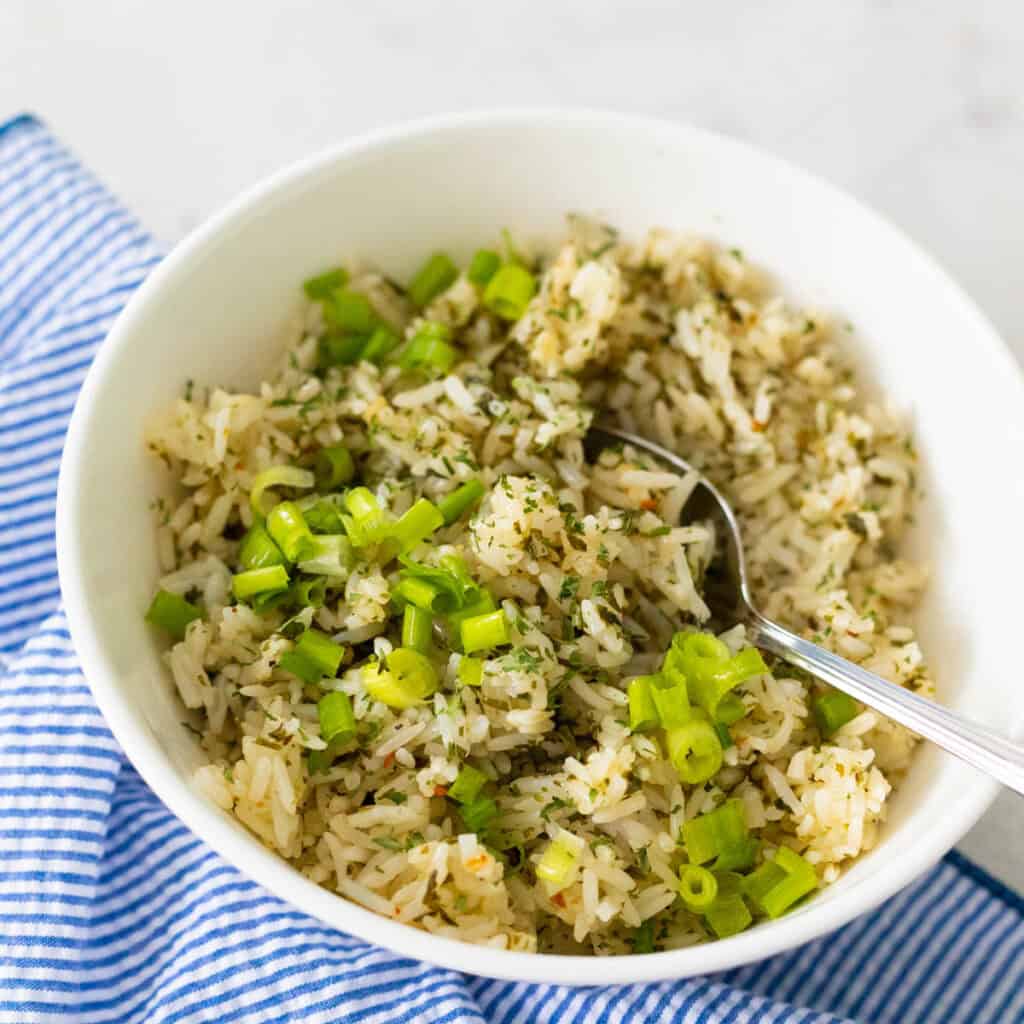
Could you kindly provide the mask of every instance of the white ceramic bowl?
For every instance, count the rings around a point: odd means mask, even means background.
[[[698,949],[600,960],[511,953],[474,947],[393,923],[318,888],[257,842],[241,825],[201,797],[189,782],[199,754],[183,727],[157,641],[142,620],[158,574],[150,510],[159,479],[141,443],[146,415],[180,395],[185,380],[244,387],[258,382],[273,353],[275,334],[306,276],[355,253],[402,279],[436,246],[464,258],[508,225],[529,236],[557,236],[567,211],[585,211],[634,234],[657,224],[715,235],[777,273],[783,288],[853,321],[867,371],[897,403],[911,407],[924,460],[925,504],[916,540],[935,566],[934,582],[920,617],[921,640],[938,677],[942,700],[980,721],[1011,730],[1022,718],[1014,676],[1006,670],[1006,643],[1019,629],[1020,525],[1024,520],[1024,390],[1019,370],[984,317],[933,261],[878,217],[832,187],[743,145],[677,124],[583,112],[515,111],[444,118],[358,138],[291,167],[256,187],[181,243],[134,296],[95,359],[75,411],[63,459],[58,502],[58,548],[64,599],[77,651],[98,703],[129,758],[166,805],[223,856],[275,894],[335,927],[413,957],[484,975],[575,984],[637,982],[720,970],[778,952],[828,932],[895,893],[939,859],[976,820],[993,798],[996,786],[933,748],[921,748],[909,777],[893,799],[883,841],[834,885],[792,915]]]

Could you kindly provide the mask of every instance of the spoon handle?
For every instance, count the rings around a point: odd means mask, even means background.
[[[829,651],[806,640],[755,613],[750,622],[750,638],[754,644],[841,690],[998,780],[1018,793],[1024,795],[1024,747],[982,726],[975,724],[938,704],[890,682]]]

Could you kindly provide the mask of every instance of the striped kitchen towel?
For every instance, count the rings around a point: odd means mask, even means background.
[[[170,815],[128,764],[91,699],[60,611],[55,559],[54,498],[64,432],[88,362],[125,301],[160,257],[141,225],[37,121],[23,116],[0,127],[0,818],[0,1024],[52,1021],[112,1024],[191,1022],[548,1022],[554,1024],[657,1022],[947,1022],[1024,1022],[1024,932],[1021,899],[955,854],[881,909],[802,949],[724,974],[657,985],[584,990],[483,980],[405,960],[333,930],[293,910],[235,871]]]

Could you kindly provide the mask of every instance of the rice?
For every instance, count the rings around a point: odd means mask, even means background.
[[[201,790],[313,881],[376,912],[440,935],[506,949],[605,954],[631,953],[642,925],[655,948],[679,948],[714,937],[704,917],[688,911],[676,895],[683,823],[735,799],[765,858],[784,845],[804,856],[825,885],[877,841],[889,796],[907,768],[916,738],[866,709],[826,738],[810,709],[825,687],[781,662],[738,686],[743,709],[718,772],[700,785],[683,784],[654,734],[630,731],[626,692],[631,677],[656,671],[675,631],[711,627],[735,655],[745,644],[742,625],[714,621],[701,590],[717,542],[710,523],[678,521],[697,476],[681,478],[627,448],[587,460],[581,443],[596,410],[680,453],[730,497],[742,524],[755,593],[766,615],[903,686],[930,695],[934,688],[908,618],[927,580],[926,570],[897,557],[901,537],[913,513],[918,460],[906,426],[895,410],[861,400],[837,331],[822,311],[792,308],[737,251],[659,230],[634,243],[575,219],[566,240],[538,261],[538,288],[522,316],[510,325],[484,309],[479,291],[462,273],[421,312],[383,276],[361,271],[348,282],[405,341],[430,322],[450,331],[457,360],[431,379],[367,362],[317,369],[325,320],[316,302],[290,331],[278,370],[252,395],[200,388],[157,417],[146,441],[181,485],[178,499],[158,502],[161,589],[199,601],[204,613],[167,652],[167,666],[209,761],[195,776]],[[483,653],[480,687],[460,685],[458,652],[434,646],[439,692],[408,708],[388,707],[367,693],[362,666],[370,656],[386,659],[401,642],[394,606],[399,563],[366,555],[331,577],[321,605],[258,612],[230,598],[241,536],[254,522],[248,495],[258,474],[274,465],[307,463],[320,448],[342,444],[353,454],[362,480],[388,515],[399,517],[420,497],[436,503],[468,479],[480,479],[486,494],[473,513],[439,529],[416,558],[458,557],[492,595],[511,646]],[[312,626],[344,647],[338,677],[310,686],[280,664],[302,630]],[[497,821],[475,835],[447,792],[467,762],[487,776]],[[348,695],[358,737],[338,752],[322,738],[317,702],[328,689]],[[536,876],[545,852],[560,841],[573,853],[573,872],[554,887]]]

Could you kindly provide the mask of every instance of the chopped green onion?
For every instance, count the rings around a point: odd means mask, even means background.
[[[493,597],[489,591],[480,589],[472,601],[463,607],[447,612],[446,617],[449,626],[458,631],[461,639],[461,626],[466,620],[494,612],[496,607]]]
[[[351,515],[351,520],[343,521],[350,538],[355,546],[362,547],[376,542],[382,539],[387,530],[387,521],[385,515],[373,493],[367,487],[357,487],[345,493],[344,503]]]
[[[742,806],[738,799],[730,799],[714,810],[687,821],[682,825],[682,837],[689,861],[694,864],[703,864],[719,856],[725,848],[748,838],[748,832],[743,815]]]
[[[325,742],[344,742],[354,737],[356,730],[356,723],[349,695],[339,691],[333,691],[324,695],[318,702],[317,706],[321,737]]]
[[[256,522],[247,532],[241,542],[238,556],[239,564],[245,569],[261,568],[285,563],[285,558],[262,524]]]
[[[438,567],[453,583],[456,591],[455,598],[458,605],[465,605],[466,601],[474,600],[483,592],[472,578],[464,561],[461,557],[453,554],[449,554],[442,557],[439,561]]]
[[[180,640],[184,637],[189,623],[196,619],[201,618],[202,612],[197,606],[179,595],[161,589],[157,591],[145,615],[145,620],[167,632],[175,639]]]
[[[408,371],[423,368],[436,370],[442,374],[447,373],[457,358],[457,352],[449,342],[450,330],[441,323],[425,322],[398,356],[398,363],[401,368]]]
[[[705,920],[719,938],[724,938],[743,931],[752,923],[752,916],[740,895],[729,895],[716,900],[705,912]]]
[[[717,721],[713,724],[717,736],[722,745],[723,751],[728,749],[734,745],[732,736],[728,727],[721,722]]]
[[[815,719],[823,736],[827,739],[858,715],[859,709],[855,700],[843,692],[836,690],[831,690],[813,699],[812,708]]]
[[[307,497],[297,502],[311,531],[315,534],[340,534],[344,529],[342,514],[342,495],[333,494],[320,497],[315,495]]]
[[[232,590],[236,599],[244,601],[261,594],[286,590],[289,581],[287,570],[280,565],[248,570],[234,575],[232,581]]]
[[[322,575],[303,580],[297,580],[290,586],[290,594],[296,604],[301,608],[318,608],[323,605],[326,594],[326,581]]]
[[[383,662],[372,660],[363,667],[362,678],[367,693],[376,700],[393,708],[404,709],[420,703],[436,691],[438,684],[437,673],[430,661],[420,652],[408,648],[400,647],[391,652]]]
[[[485,493],[483,485],[479,480],[474,478],[463,484],[440,500],[437,506],[446,525],[450,525],[459,519],[465,512],[478,503]]]
[[[679,868],[679,891],[684,903],[689,910],[700,913],[706,910],[714,901],[718,894],[718,882],[713,874],[705,868],[692,864],[685,864]]]
[[[655,680],[660,680],[661,676],[639,676],[629,682],[627,691],[628,696],[630,727],[633,732],[649,731],[658,727],[660,723],[657,706],[652,695],[652,687]]]
[[[675,633],[665,662],[684,676],[695,703],[702,703],[698,698],[697,689],[717,671],[724,667],[730,657],[730,651],[724,643],[712,634],[699,632]]]
[[[760,848],[760,842],[756,839],[750,837],[725,843],[715,860],[713,867],[717,871],[736,871],[749,869],[753,866]]]
[[[352,480],[355,474],[355,465],[351,453],[344,445],[335,445],[321,449],[317,456],[315,466],[315,476],[318,487],[324,490],[334,490]]]
[[[785,871],[772,861],[765,861],[755,870],[744,876],[741,884],[742,892],[756,907],[761,908],[762,901],[766,894],[774,888],[777,884],[785,879],[786,875]]]
[[[474,582],[461,558],[450,554],[442,558],[437,568],[417,562],[404,554],[398,556],[403,568],[400,572],[402,579],[418,579],[431,583],[442,596],[434,610],[449,612],[459,610],[465,616],[495,609],[492,599],[488,605],[480,603],[485,592]]]
[[[484,660],[466,656],[462,656],[459,662],[457,672],[458,679],[461,684],[467,686],[478,687],[482,685],[484,669]]]
[[[289,604],[293,599],[291,587],[265,592],[255,595],[248,603],[252,610],[260,614]]]
[[[347,282],[349,274],[343,267],[338,267],[312,277],[304,281],[302,286],[306,296],[312,300],[325,300],[336,290],[343,287]]]
[[[414,276],[407,287],[407,293],[411,301],[418,307],[423,308],[434,298],[453,284],[458,275],[458,270],[450,258],[446,253],[439,251],[433,253]]]
[[[312,472],[298,467],[282,465],[271,467],[261,472],[254,478],[250,492],[250,501],[252,509],[258,518],[263,518],[266,513],[262,506],[262,498],[265,491],[272,487],[285,486],[300,489],[306,489],[314,486],[315,478]]]
[[[283,653],[278,660],[278,667],[296,676],[304,682],[311,685],[317,684],[323,678],[323,674],[318,666],[307,656],[293,649]]]
[[[266,529],[285,557],[292,562],[298,562],[305,558],[313,540],[313,536],[297,504],[290,501],[282,501],[267,514]]]
[[[654,939],[654,921],[650,917],[633,931],[632,948],[634,954],[646,954],[655,952]]]
[[[307,629],[299,638],[295,646],[295,651],[317,666],[323,676],[335,677],[344,654],[344,647],[334,642],[325,634],[315,629]]]
[[[412,549],[444,524],[444,519],[439,509],[431,501],[421,497],[391,526],[391,534],[399,543],[403,551]]]
[[[402,578],[392,591],[392,597],[398,601],[407,603],[421,609],[426,612],[436,612],[441,610],[443,594],[434,584],[426,580],[417,578]]]
[[[565,888],[573,882],[578,871],[584,842],[570,833],[563,830],[558,837],[548,844],[535,868],[536,877],[545,883],[551,893]]]
[[[301,571],[320,576],[347,577],[353,562],[352,546],[347,537],[338,534],[311,535],[298,566]]]
[[[518,320],[524,313],[536,290],[536,281],[534,275],[524,268],[515,264],[504,264],[494,275],[486,286],[483,296],[483,304],[498,316],[509,321]]]
[[[322,369],[337,366],[353,365],[360,360],[367,344],[368,340],[365,335],[359,334],[335,331],[329,331],[318,341],[318,366]]]
[[[777,918],[789,909],[800,899],[817,888],[818,884],[817,873],[812,865],[789,847],[781,846],[777,851],[773,864],[785,873],[785,877],[779,881],[760,898],[760,906],[769,917]]]
[[[400,340],[397,334],[387,326],[381,325],[376,327],[361,352],[361,359],[379,364],[399,345]]]
[[[380,505],[373,493],[366,487],[358,487],[346,492],[344,502],[348,510],[357,521],[363,521],[371,519],[381,514]]]
[[[498,253],[492,250],[481,249],[474,254],[467,270],[467,277],[471,283],[479,287],[483,287],[488,283],[500,267],[501,259]]]
[[[672,639],[671,660],[684,674],[692,701],[701,707],[713,718],[719,718],[719,705],[731,689],[753,676],[767,671],[767,667],[757,649],[747,648],[733,657],[724,643],[713,635],[704,633],[679,633]],[[730,712],[735,713],[737,709],[733,704]]]
[[[432,629],[432,617],[429,612],[411,603],[405,606],[402,627],[402,646],[411,648],[425,654],[430,650]]]
[[[715,721],[724,725],[731,725],[745,717],[748,712],[741,698],[736,693],[728,692],[722,696],[715,710]]]
[[[478,796],[473,800],[460,806],[460,813],[467,830],[478,834],[485,831],[498,816],[497,804],[493,799],[488,797]]]
[[[665,735],[669,757],[682,782],[692,785],[700,784],[710,779],[720,770],[723,760],[722,745],[712,725],[704,719],[696,718],[676,727],[667,728]]]
[[[463,765],[454,782],[448,790],[447,797],[459,803],[470,803],[477,797],[483,787],[488,781],[488,777],[482,772],[470,765]]]
[[[663,677],[659,676],[656,683],[651,684],[651,696],[657,710],[660,725],[667,730],[674,730],[687,724],[694,717],[689,702],[685,685],[672,683]]]
[[[466,653],[471,653],[492,648],[508,642],[508,624],[503,611],[499,609],[493,612],[474,616],[463,620],[460,625],[460,634],[462,646]]]
[[[348,332],[364,335],[368,335],[376,325],[378,318],[370,302],[364,294],[346,290],[338,290],[333,292],[324,307],[324,317],[329,326]]]

